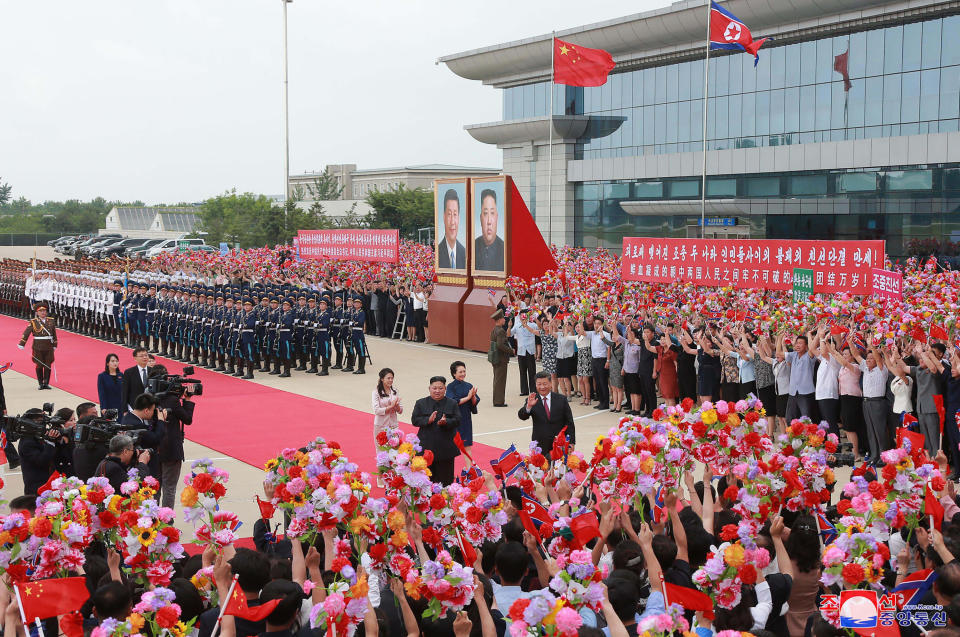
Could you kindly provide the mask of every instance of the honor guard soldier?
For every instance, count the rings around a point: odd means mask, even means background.
[[[333,369],[343,369],[343,359],[344,347],[342,335],[342,324],[344,316],[344,311],[342,297],[338,295],[334,297],[334,307],[331,313],[331,326],[330,331],[332,343],[336,353],[336,358],[335,365],[332,366]]]
[[[23,350],[29,337],[33,336],[32,349],[32,355],[36,370],[39,389],[50,389],[49,383],[52,367],[54,363],[54,351],[57,345],[57,338],[54,319],[48,317],[48,304],[42,301],[35,305],[36,316],[30,320],[21,337],[18,348]]]
[[[362,306],[362,299],[356,296],[353,301],[354,305],[354,310],[351,322],[351,342],[353,351],[357,361],[357,368],[354,374],[365,374],[365,365],[368,354],[365,339],[364,328],[366,316]],[[353,361],[348,364],[352,367]]]
[[[267,341],[267,321],[270,310],[269,301],[269,296],[264,289],[261,291],[260,302],[255,310],[257,317],[256,339],[257,347],[257,356],[259,365],[254,367],[263,372],[270,372],[270,354]]]
[[[321,363],[321,368],[317,375],[324,376],[329,375],[330,357],[330,335],[331,315],[328,309],[328,297],[325,296],[320,299],[317,317],[317,324],[316,341],[317,355]]]
[[[137,285],[137,293],[135,301],[135,312],[136,338],[134,347],[146,344],[148,337],[146,333],[147,311],[147,292],[145,284],[141,283]]]
[[[123,305],[123,299],[124,293],[121,280],[115,279],[112,286],[113,292],[113,303],[112,307],[113,317],[113,327],[114,331],[113,338],[114,342],[119,343],[124,343],[123,332],[124,328],[122,319]]]
[[[146,340],[145,345],[151,353],[158,354],[159,350],[158,340],[156,336],[157,324],[156,326],[157,308],[157,301],[156,296],[157,290],[155,282],[148,285],[147,296],[145,302],[145,338]]]
[[[303,348],[305,338],[306,324],[306,313],[307,307],[306,294],[301,291],[298,295],[297,300],[297,305],[294,311],[295,315],[295,319],[293,337],[293,354],[294,358],[297,363],[296,371],[306,371],[306,365],[305,354]]]
[[[281,317],[281,311],[279,307],[279,299],[272,294],[269,299],[269,309],[266,320],[266,363],[268,370],[271,366],[271,362],[274,362],[273,369],[269,371],[269,375],[279,375],[281,372],[281,366],[279,352],[279,325]]]
[[[215,353],[216,363],[214,371],[221,372],[225,372],[224,358],[223,332],[225,320],[225,313],[226,309],[224,299],[224,292],[218,291],[215,297],[215,302],[213,318],[213,326],[211,332],[211,350]]]
[[[201,304],[199,318],[201,327],[200,346],[201,351],[200,366],[210,368],[213,359],[210,348],[213,322],[213,317],[215,306],[215,300],[212,290],[202,290],[198,297]]]
[[[253,310],[253,300],[248,297],[243,299],[243,312],[241,318],[240,353],[238,360],[239,369],[237,375],[241,375],[245,379],[253,379],[254,352],[254,348],[256,340],[256,315]],[[245,365],[247,371],[243,373]]]
[[[305,317],[305,327],[303,347],[303,357],[309,359],[310,367],[306,370],[308,374],[316,374],[318,371],[318,363],[316,351],[317,331],[317,299],[314,293],[307,298],[307,307],[304,313]]]
[[[278,345],[279,357],[283,365],[283,372],[280,377],[285,378],[290,376],[291,361],[294,354],[292,341],[293,335],[295,316],[292,299],[288,298],[283,299],[278,332],[279,336]]]
[[[226,372],[234,376],[239,377],[243,375],[243,361],[241,357],[241,332],[243,328],[243,311],[241,301],[239,297],[234,296],[231,317],[230,350],[230,364]]]

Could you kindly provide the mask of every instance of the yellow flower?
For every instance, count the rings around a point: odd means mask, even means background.
[[[395,547],[399,549],[402,549],[407,546],[409,542],[409,538],[407,533],[404,529],[400,531],[398,531],[391,535],[389,542]]]
[[[562,599],[557,601],[557,602],[550,613],[544,618],[542,623],[545,625],[555,625],[556,616],[560,609],[563,607],[564,603]]]
[[[309,464],[310,459],[308,455],[304,454],[298,458],[297,463],[300,467],[304,467],[308,464]]]
[[[704,424],[710,426],[717,422],[717,414],[715,410],[711,409],[701,413],[701,418]]]
[[[394,531],[402,530],[405,526],[405,516],[399,511],[395,509],[388,513],[386,521],[389,528]]]
[[[150,546],[155,540],[157,533],[156,529],[148,529],[138,528],[138,539],[142,546]]]
[[[745,560],[745,552],[742,546],[738,544],[729,545],[724,552],[724,562],[729,566],[736,568],[738,568],[744,564]]]
[[[731,427],[736,427],[740,425],[740,419],[738,415],[734,413],[730,413],[727,417],[727,425]]]
[[[332,455],[335,457],[340,457],[342,454],[342,450],[338,449],[334,449],[331,451],[333,451]]]
[[[874,513],[879,516],[883,516],[888,509],[888,505],[886,501],[880,500],[874,500],[872,507]]]
[[[364,515],[360,515],[350,521],[349,526],[350,530],[353,534],[357,534],[369,531],[372,527],[370,519]]]
[[[275,458],[274,458],[267,461],[264,466],[265,471],[270,471],[274,469],[279,465],[279,461]]]
[[[580,465],[580,458],[571,454],[567,457],[567,467],[572,470],[578,469]]]
[[[184,637],[190,630],[183,621],[178,621],[176,625],[170,629],[171,634],[175,637]]]
[[[417,456],[411,461],[411,466],[412,470],[419,472],[423,471],[427,468],[427,464],[425,458],[421,456]]]
[[[143,616],[138,613],[132,613],[126,618],[130,623],[133,630],[136,633],[142,630],[145,624]]]
[[[651,474],[655,467],[655,462],[652,457],[648,457],[640,463],[640,469],[642,473],[649,475]]]
[[[156,494],[155,490],[145,486],[138,489],[138,494],[141,498],[146,499],[151,498]]]
[[[120,496],[115,494],[110,497],[109,502],[107,506],[108,510],[115,514],[119,515],[120,511],[120,506],[124,499]]]
[[[358,599],[364,598],[368,595],[369,589],[367,581],[366,574],[361,574],[356,584],[350,587],[351,598]]]
[[[185,486],[181,493],[180,499],[181,503],[184,507],[192,507],[196,505],[198,501],[198,493],[194,487],[190,486]]]
[[[398,448],[398,452],[410,455],[414,454],[413,446],[409,443],[402,443]]]
[[[825,481],[829,484],[835,482],[835,475],[832,469],[828,468],[825,468],[823,476]]]

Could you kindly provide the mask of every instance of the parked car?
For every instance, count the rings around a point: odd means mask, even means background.
[[[76,238],[76,235],[65,235],[49,241],[45,245],[53,247],[59,245],[60,245]]]
[[[205,245],[203,239],[167,239],[148,250],[145,256],[148,258],[154,257],[166,252],[173,252],[177,250],[180,241],[186,241],[189,246],[196,246]]]
[[[109,258],[112,256],[123,256],[128,248],[137,247],[141,246],[146,240],[142,238],[129,238],[100,249],[97,254],[99,258]]]
[[[76,244],[72,244],[68,253],[73,255],[75,254],[82,253],[83,248],[89,247],[95,244],[98,244],[109,238],[120,238],[120,234],[106,235],[100,235],[89,238]]]
[[[80,248],[80,252],[81,254],[95,258],[101,249],[122,241],[125,240],[121,237],[114,238],[108,238]]]
[[[123,256],[129,258],[138,258],[143,256],[147,250],[164,241],[163,239],[147,239],[140,245],[129,247],[124,252]]]
[[[211,252],[219,253],[219,249],[213,246],[207,245],[191,245],[189,248],[190,251]]]

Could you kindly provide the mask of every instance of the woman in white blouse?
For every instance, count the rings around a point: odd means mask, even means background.
[[[888,369],[895,377],[891,382],[890,388],[894,397],[893,412],[898,415],[913,412],[912,398],[912,390],[913,380],[909,375],[909,369],[904,363],[898,351],[894,350],[893,352],[884,352],[885,361]]]
[[[379,373],[379,380],[377,386],[372,395],[372,402],[374,417],[374,436],[382,431],[388,432],[398,427],[398,415],[402,413],[403,409],[400,396],[393,386],[394,380],[394,372],[389,368],[383,368]]]

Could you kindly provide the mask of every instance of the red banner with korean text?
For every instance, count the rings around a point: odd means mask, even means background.
[[[886,299],[901,301],[903,297],[902,290],[902,274],[881,269],[874,268],[872,271],[872,290],[873,294]]]
[[[668,282],[683,281],[706,287],[731,286],[741,288],[792,290],[794,268],[813,270],[814,293],[848,292],[865,295],[873,292],[871,275],[873,268],[885,263],[884,241],[839,241],[731,239],[629,238],[623,238],[622,277],[624,281]]]
[[[399,231],[394,229],[390,230],[367,230],[344,229],[340,230],[298,230],[297,242],[299,255],[302,259],[324,260],[326,259],[397,263],[399,258]]]

